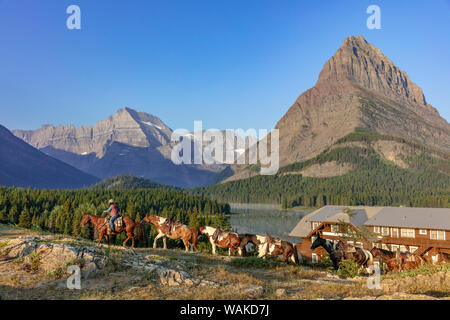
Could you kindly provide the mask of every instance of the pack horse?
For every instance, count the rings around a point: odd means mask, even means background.
[[[181,239],[184,243],[186,252],[188,252],[191,246],[192,246],[195,251],[198,251],[197,243],[198,237],[198,232],[195,228],[191,228],[188,226],[176,221],[171,221],[167,218],[161,217],[159,216],[146,214],[146,215],[142,221],[144,223],[151,223],[156,229],[158,233],[154,240],[153,244],[153,248],[156,248],[158,239],[163,238],[163,248],[167,250],[166,236],[170,239]]]
[[[333,263],[333,266],[335,270],[339,269],[339,262],[346,260],[354,260],[361,267],[366,268],[368,273],[374,273],[369,269],[373,264],[373,256],[371,252],[365,249],[360,248],[345,244],[340,240],[336,242],[332,242],[329,240],[321,238],[320,234],[317,232],[317,237],[313,243],[312,242],[311,249],[313,250],[318,247],[322,247],[326,250],[330,257]]]
[[[243,255],[240,248],[241,239],[237,233],[226,231],[224,231],[219,228],[215,228],[207,226],[199,226],[199,233],[207,236],[210,243],[212,247],[212,251],[213,255],[216,255],[216,246],[223,248],[228,248],[228,255],[234,254],[236,248],[238,251],[239,255]]]
[[[264,236],[252,234],[245,234],[242,238],[240,246],[241,252],[245,253],[246,251],[245,247],[250,243],[256,246],[258,250],[258,257],[262,258],[268,255],[276,257],[282,256],[284,261],[287,263],[289,260],[296,264],[299,264],[299,260],[297,251],[294,245],[287,241],[282,240],[278,238],[273,238],[268,235]]]

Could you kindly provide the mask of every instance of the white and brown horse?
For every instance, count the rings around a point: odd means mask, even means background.
[[[283,256],[283,260],[288,263],[290,259],[293,263],[299,264],[299,260],[297,251],[295,247],[292,243],[282,240],[278,238],[273,238],[269,235],[265,236],[250,234],[245,234],[242,238],[240,247],[242,252],[246,253],[245,246],[249,243],[254,244],[258,249],[258,257],[263,259],[266,255],[270,255],[276,257]]]
[[[267,240],[266,236],[257,235],[253,234],[246,234],[241,237],[241,240],[240,247],[242,254],[242,255],[246,254],[246,246],[250,243],[256,246],[258,251],[258,256],[259,258],[263,258],[267,253]]]
[[[234,254],[235,249],[238,249],[239,256],[243,254],[242,253],[239,246],[240,246],[241,239],[237,233],[227,231],[223,231],[219,228],[217,228],[206,226],[200,226],[199,229],[200,234],[206,235],[212,247],[212,254],[216,256],[216,246],[223,248],[228,248],[229,255]]]
[[[168,218],[152,215],[147,214],[141,222],[150,223],[155,226],[158,233],[154,240],[153,244],[153,248],[156,248],[157,240],[163,237],[163,248],[167,250],[166,236],[170,239],[180,239],[184,242],[186,253],[189,249],[191,245],[195,251],[198,251],[197,243],[198,237],[198,233],[196,229],[190,227],[179,222],[173,222],[170,226],[166,223]]]

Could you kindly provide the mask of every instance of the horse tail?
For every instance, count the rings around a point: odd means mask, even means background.
[[[138,231],[138,235],[139,241],[144,242],[144,236],[142,228],[142,224],[139,221],[135,220],[135,223]]]
[[[374,263],[374,261],[373,256],[371,252],[367,250],[367,251],[369,258],[367,264],[368,267],[372,266]]]
[[[192,244],[194,248],[194,249],[198,251],[197,243],[198,241],[198,233],[199,231],[195,228],[190,228],[192,235]]]
[[[296,246],[293,244],[291,244],[293,248],[293,253],[295,265],[296,263],[297,265],[300,264],[298,256],[298,254]]]

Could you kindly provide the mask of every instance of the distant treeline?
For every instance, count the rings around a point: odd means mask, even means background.
[[[125,190],[134,189],[167,189],[182,190],[179,188],[175,187],[154,182],[148,179],[143,178],[125,174],[124,174],[109,178],[106,178],[99,182],[91,186],[90,189],[113,189],[120,190],[127,189]]]
[[[313,159],[293,164],[280,169],[278,175],[270,176],[258,176],[246,179],[234,181],[213,186],[191,189],[191,193],[231,202],[270,203],[279,203],[285,208],[297,206],[311,206],[320,207],[326,205],[358,205],[381,206],[440,207],[450,207],[450,176],[444,172],[449,172],[448,161],[433,158],[424,153],[419,156],[406,160],[409,165],[409,169],[403,169],[391,162],[383,159],[370,148],[343,147],[324,152]],[[321,164],[330,161],[335,161],[339,163],[351,163],[355,169],[341,176],[320,178],[304,177],[298,172],[313,164]]]
[[[107,216],[101,212],[108,208],[107,201],[112,198],[118,204],[121,215],[140,220],[148,213],[166,217],[171,216],[175,219],[196,228],[201,224],[214,226],[229,227],[225,214],[230,212],[229,204],[209,199],[205,197],[192,195],[180,191],[168,189],[109,190],[92,189],[68,190],[44,190],[0,187],[0,223],[10,223],[21,227],[53,232],[78,237],[93,239],[94,231],[92,227],[81,227],[80,223],[84,213]],[[155,234],[154,228],[146,226],[144,230],[147,245],[151,242]],[[125,239],[123,235],[116,237],[115,242],[119,243]]]

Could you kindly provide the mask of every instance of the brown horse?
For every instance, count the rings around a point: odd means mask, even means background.
[[[215,228],[207,226],[200,226],[199,229],[200,234],[206,235],[208,238],[212,247],[212,254],[216,256],[216,246],[223,248],[228,248],[228,255],[234,254],[236,248],[240,256],[242,253],[240,246],[241,239],[237,233],[227,231],[223,231],[219,228]]]
[[[287,264],[290,259],[296,264],[299,264],[299,260],[297,250],[293,244],[287,241],[282,240],[278,238],[273,238],[267,234],[267,244],[266,246],[267,250],[267,254],[277,257],[278,256],[283,255],[283,259]]]
[[[386,262],[389,271],[397,271],[414,269],[420,266],[425,263],[423,258],[417,255],[407,252],[397,252],[395,253],[388,250],[377,248],[375,247],[371,249],[372,256],[376,257],[380,257]]]
[[[158,234],[154,239],[153,248],[156,248],[157,242],[159,238],[163,237],[163,248],[167,250],[166,237],[170,239],[182,239],[183,243],[184,243],[186,252],[188,252],[191,245],[189,241],[192,240],[192,246],[196,252],[198,250],[197,243],[198,237],[198,233],[195,228],[191,228],[179,222],[175,222],[169,226],[166,222],[167,218],[162,217],[148,214],[144,217],[143,222],[150,223],[156,227]]]
[[[123,243],[123,246],[125,246],[129,239],[132,238],[132,243],[131,248],[134,248],[135,239],[134,232],[135,227],[137,227],[139,239],[142,243],[144,240],[141,224],[139,222],[132,219],[128,217],[123,217],[123,226],[119,227],[115,226],[115,232],[111,233],[114,235],[126,232],[127,237]],[[109,222],[106,221],[105,217],[97,216],[88,214],[84,214],[81,222],[81,226],[83,226],[90,222],[94,225],[99,234],[98,245],[99,247],[103,238],[104,236],[109,244],[109,237],[108,233],[109,227]]]

